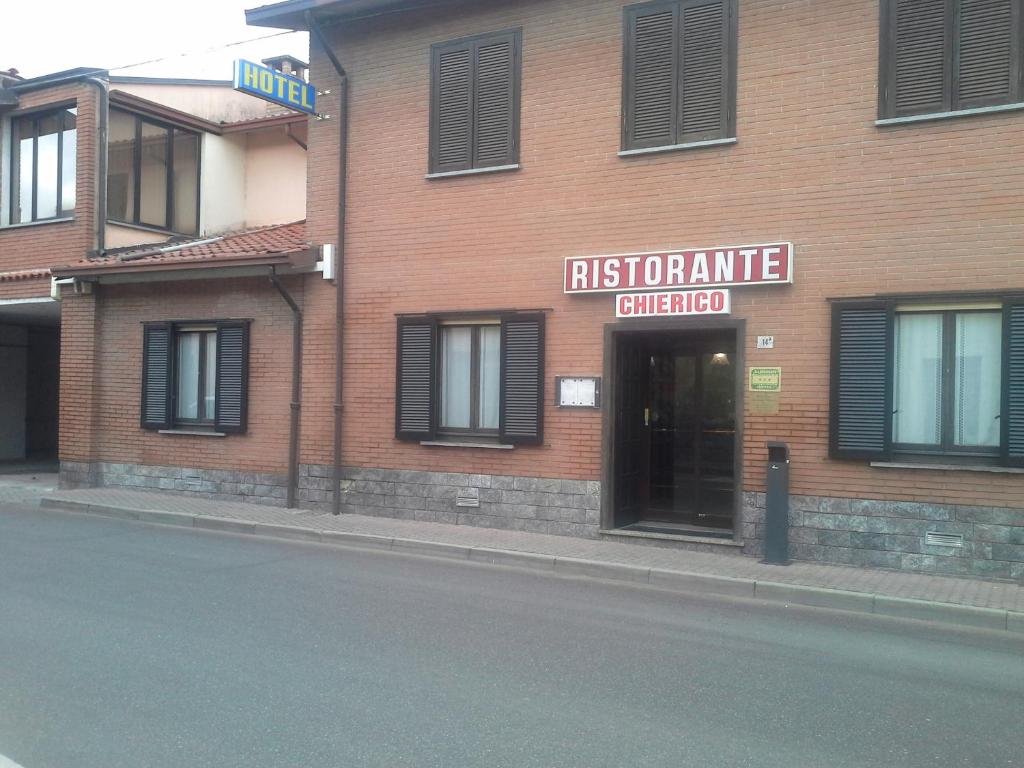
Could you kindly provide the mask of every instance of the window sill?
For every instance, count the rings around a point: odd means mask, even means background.
[[[493,173],[520,170],[521,166],[517,163],[508,165],[498,166],[483,168],[477,168],[446,172],[434,173],[429,173],[425,175],[425,179],[430,180]]]
[[[193,429],[195,430],[185,429],[167,429],[163,430],[158,430],[158,434],[171,435],[183,435],[207,437],[227,437],[227,433],[213,431]]]
[[[510,450],[514,449],[514,445],[496,443],[494,442],[477,442],[446,440],[420,441],[420,446],[439,447],[470,448],[499,449],[500,450]]]
[[[107,224],[125,228],[135,230],[170,236],[178,236],[186,238],[193,238],[199,236],[195,234],[184,233],[149,225],[126,222],[112,219],[108,219]]]
[[[1017,468],[993,465],[971,464],[937,464],[916,462],[884,461],[872,461],[869,466],[876,468],[953,471],[982,472],[1001,474],[1024,474],[1024,468]]]
[[[74,221],[74,216],[61,217],[14,224],[7,224],[0,226],[0,230],[9,230],[33,227],[42,226],[51,224],[66,223]]]
[[[1024,110],[1024,102],[950,111],[881,119],[875,121],[876,127],[884,127],[949,119]]]
[[[624,158],[669,152],[731,145],[739,143],[736,137],[716,139],[655,147],[626,150],[618,152],[619,157]]]

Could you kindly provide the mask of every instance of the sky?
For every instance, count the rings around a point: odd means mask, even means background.
[[[29,78],[76,67],[108,68],[112,75],[231,79],[233,59],[244,58],[257,61],[272,56],[286,54],[308,61],[308,35],[245,25],[244,9],[270,4],[273,0],[174,0],[165,3],[152,0],[13,0],[5,2],[0,27],[0,70],[17,69],[22,76]]]

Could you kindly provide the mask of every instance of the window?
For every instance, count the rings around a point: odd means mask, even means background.
[[[176,396],[175,423],[213,424],[215,415],[216,386],[216,330],[212,328],[198,329],[187,328],[176,330],[175,343],[177,347],[175,376],[176,382]]]
[[[945,307],[904,305],[898,307],[885,301],[838,302],[833,308],[831,452],[835,458],[886,459],[894,453],[961,457],[998,457],[1004,465],[1024,465],[1024,300],[1010,299],[997,303]]]
[[[115,221],[152,227],[184,234],[196,234],[198,229],[199,162],[199,135],[117,110],[110,110],[108,168],[108,217]]]
[[[894,392],[892,437],[894,448],[911,451],[956,453],[977,452],[998,453],[1000,437],[999,432],[1001,381],[1001,315],[998,311],[976,312],[904,312],[896,314],[894,346]]]
[[[430,173],[443,173],[510,166],[519,163],[520,64],[521,33],[517,30],[435,45],[432,50],[430,141]]]
[[[544,316],[538,314],[512,313],[494,320],[444,320],[431,316],[400,319],[398,326],[396,432],[399,439],[419,441],[432,440],[439,436],[481,436],[510,444],[536,444],[542,442]]]
[[[1021,76],[1021,26],[1022,0],[882,0],[882,16],[879,97],[879,111],[882,118],[930,114],[1014,103],[1022,100]]]
[[[77,109],[72,108],[13,118],[11,122],[12,136],[10,198],[11,202],[10,223],[15,224],[66,217],[73,213],[76,201]]]
[[[441,431],[497,434],[498,428],[501,324],[484,325],[447,325],[441,327],[441,362],[440,383],[441,415],[439,426]]]
[[[735,0],[677,0],[626,7],[625,14],[623,84],[623,125],[622,148],[626,150],[666,147],[735,137],[736,11]]]
[[[141,423],[143,428],[157,430],[175,428],[209,428],[217,432],[238,433],[246,431],[247,409],[249,327],[246,321],[219,321],[207,323],[149,323],[144,326]]]

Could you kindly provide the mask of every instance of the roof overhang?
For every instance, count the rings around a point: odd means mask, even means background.
[[[114,284],[177,281],[226,277],[266,276],[271,270],[282,275],[307,273],[315,270],[318,257],[318,251],[312,248],[292,253],[208,258],[191,261],[183,260],[166,263],[123,261],[98,262],[92,265],[57,267],[51,270],[55,278],[62,279],[73,278],[79,281]]]
[[[320,22],[327,23],[374,15],[380,13],[414,9],[438,5],[437,0],[286,0],[282,2],[250,9],[245,11],[247,25],[297,30],[308,30],[305,13],[310,12],[314,14]]]

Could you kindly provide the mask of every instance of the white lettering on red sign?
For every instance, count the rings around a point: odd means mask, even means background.
[[[705,290],[621,294],[616,297],[616,317],[621,318],[630,318],[660,316],[673,316],[729,314],[731,310],[730,292],[726,289],[711,289]]]
[[[570,257],[565,260],[564,293],[587,293],[632,290],[651,290],[688,287],[692,288],[763,284],[787,284],[793,282],[794,253],[792,243],[772,244],[591,257]]]

